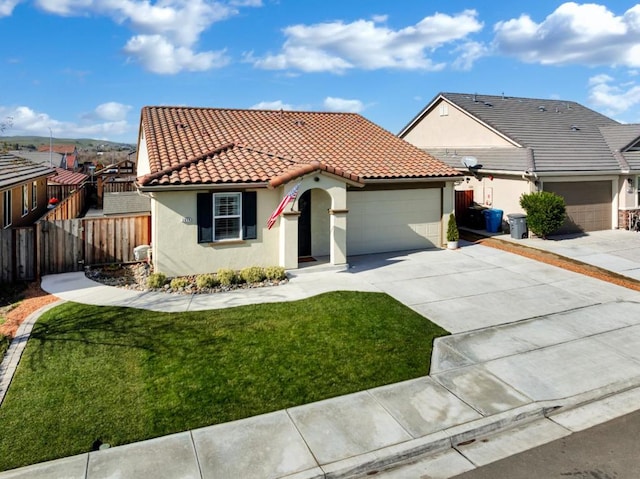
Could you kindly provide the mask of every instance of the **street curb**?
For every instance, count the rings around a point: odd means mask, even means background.
[[[27,343],[34,325],[37,320],[43,313],[64,302],[63,300],[59,300],[44,306],[30,314],[21,324],[15,336],[12,340],[4,358],[0,366],[0,407],[2,404],[5,396],[8,390],[15,372]]]

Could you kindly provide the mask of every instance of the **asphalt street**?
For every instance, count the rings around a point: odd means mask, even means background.
[[[524,479],[640,479],[640,410],[589,429],[576,433],[527,451],[501,460],[454,477],[458,479],[495,479],[499,478]]]

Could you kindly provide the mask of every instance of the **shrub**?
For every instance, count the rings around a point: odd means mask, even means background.
[[[447,241],[459,241],[459,232],[454,214],[452,212],[449,216],[447,234]]]
[[[527,194],[523,194],[520,199],[520,204],[527,214],[527,224],[529,229],[538,236],[545,238],[550,234],[559,229],[562,225],[566,216],[566,210],[564,198],[554,193],[544,191]]]
[[[198,288],[202,289],[207,288],[211,289],[219,285],[218,279],[212,274],[201,274],[196,277],[196,284]]]
[[[159,272],[150,274],[147,280],[147,286],[154,289],[161,288],[166,284],[167,278],[165,274]]]
[[[243,268],[240,272],[240,276],[245,282],[250,283],[258,283],[263,281],[266,277],[265,273],[264,268],[258,266],[249,267]]]
[[[170,287],[175,290],[178,290],[186,288],[190,283],[190,282],[187,278],[181,277],[177,277],[172,279],[170,283]]]
[[[233,284],[237,283],[237,277],[236,272],[230,269],[222,268],[217,271],[216,276],[221,286],[229,286]]]
[[[271,280],[282,280],[286,279],[285,267],[276,266],[273,266],[265,268],[265,273],[266,279]]]

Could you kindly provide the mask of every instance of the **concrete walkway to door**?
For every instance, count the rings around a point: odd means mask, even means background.
[[[236,421],[71,457],[0,474],[0,478],[76,477],[86,479],[111,477],[276,478],[346,478],[384,470],[399,463],[438,456],[429,464],[431,477],[449,477],[635,409],[640,400],[640,293],[493,248],[464,242],[458,251],[432,250],[350,258],[350,268],[342,271],[319,271],[309,268],[295,272],[290,282],[284,286],[216,295],[185,297],[132,292],[100,285],[78,274],[48,276],[43,281],[43,288],[65,300],[172,311],[229,307],[253,302],[288,301],[334,289],[383,291],[455,334],[436,340],[430,375],[416,379]],[[502,441],[482,440],[498,430],[510,435]],[[415,477],[398,468],[396,477]]]

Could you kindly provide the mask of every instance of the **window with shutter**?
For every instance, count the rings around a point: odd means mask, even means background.
[[[198,243],[203,243],[244,239],[257,239],[257,192],[226,192],[224,193],[198,193],[197,198]]]

